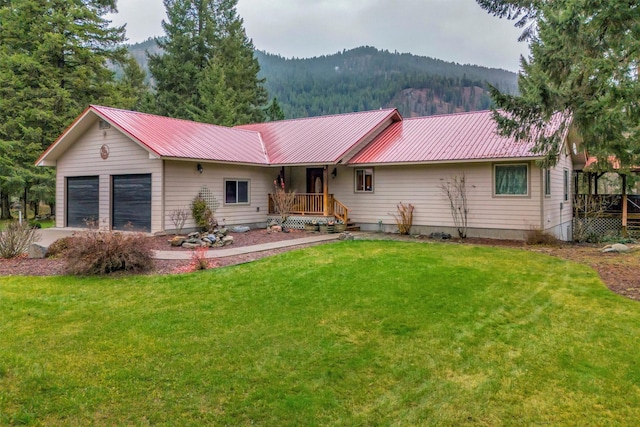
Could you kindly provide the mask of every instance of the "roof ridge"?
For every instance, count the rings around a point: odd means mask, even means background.
[[[233,130],[235,128],[226,126],[208,123],[191,120],[166,116],[162,116],[162,115],[130,110],[112,107],[107,106],[95,105],[91,104],[90,107],[97,109],[105,109],[113,111],[119,111],[125,113],[130,113],[160,118],[162,119],[169,120],[185,122],[194,124],[207,126],[211,126]]]
[[[412,120],[423,119],[443,117],[449,117],[463,115],[470,115],[475,114],[492,112],[492,110],[487,109],[485,110],[481,110],[464,112],[450,113],[445,113],[433,115],[423,116],[404,118],[404,120]]]
[[[324,115],[305,117],[296,118],[280,120],[268,122],[255,123],[251,123],[240,125],[236,125],[232,128],[235,128],[245,126],[249,126],[262,125],[272,123],[279,123],[299,121],[318,119],[325,118],[330,118],[340,116],[350,116],[385,111],[390,112],[398,109],[394,107],[393,108],[389,108],[373,110],[360,111],[348,113],[337,113],[328,115]]]

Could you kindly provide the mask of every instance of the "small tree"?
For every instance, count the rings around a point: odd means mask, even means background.
[[[451,213],[455,227],[456,227],[459,237],[463,239],[467,237],[468,203],[467,205],[466,181],[465,175],[463,172],[462,176],[455,176],[453,181],[447,181],[440,186],[442,190],[449,200]]]
[[[274,185],[275,189],[273,196],[274,203],[276,211],[281,217],[281,224],[284,224],[290,213],[293,209],[295,202],[295,191],[286,191],[284,187],[284,182],[280,185],[278,185],[277,181],[274,181]]]
[[[181,207],[170,212],[170,218],[175,228],[177,234],[181,234],[183,228],[188,216],[188,211],[186,207]]]
[[[397,206],[398,215],[393,215],[397,225],[400,234],[406,235],[410,234],[410,230],[412,226],[413,218],[414,205],[410,204],[405,205],[401,201]]]

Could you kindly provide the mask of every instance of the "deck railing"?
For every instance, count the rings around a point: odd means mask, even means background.
[[[311,215],[320,216],[325,215],[324,206],[324,195],[320,193],[296,193],[293,207],[289,213],[293,215]],[[333,194],[329,194],[326,215],[335,217],[342,222],[347,223],[348,217],[348,208],[343,204],[336,200]],[[276,210],[273,195],[269,193],[269,214],[277,214]]]
[[[623,195],[601,194],[595,195],[579,194],[574,196],[574,209],[581,214],[596,212],[600,214],[605,214],[618,215],[622,213],[623,202],[622,199]],[[640,214],[640,195],[627,195],[627,205],[628,213],[633,214]]]

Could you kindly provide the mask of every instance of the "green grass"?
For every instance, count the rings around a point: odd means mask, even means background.
[[[63,425],[342,425],[590,425],[635,424],[640,417],[640,304],[609,292],[590,268],[527,251],[461,245],[355,241],[326,245],[288,253],[251,264],[181,276],[105,279],[1,277],[0,282],[0,424]]]

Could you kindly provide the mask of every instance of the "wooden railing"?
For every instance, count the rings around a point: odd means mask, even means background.
[[[622,213],[623,202],[622,199],[623,195],[612,195],[608,194],[602,195],[593,195],[579,194],[574,196],[574,209],[581,213],[587,213],[594,212],[617,215]],[[640,213],[640,195],[627,195],[628,213],[632,213],[635,214]]]
[[[324,208],[324,196],[320,193],[300,193],[295,195],[293,207],[290,214],[301,215],[325,215]],[[333,194],[328,194],[327,215],[333,216],[347,224],[348,216],[348,208],[337,200],[335,199]],[[277,214],[272,194],[269,194],[269,214]]]
[[[337,219],[342,221],[345,224],[347,224],[349,215],[348,212],[348,208],[344,205],[334,198],[332,198],[333,200],[332,213]]]

